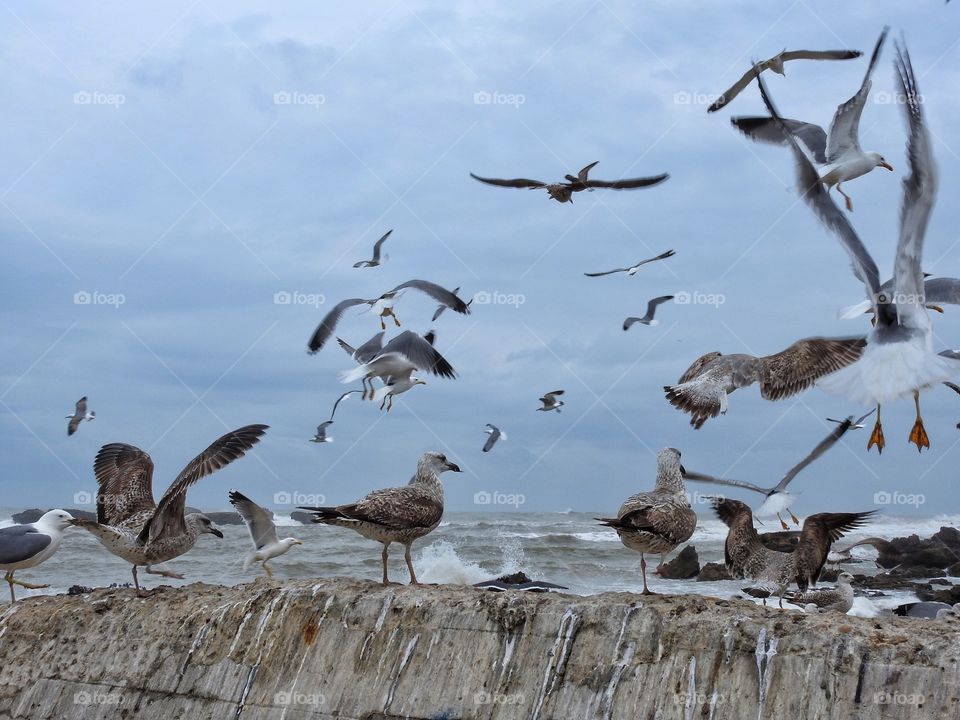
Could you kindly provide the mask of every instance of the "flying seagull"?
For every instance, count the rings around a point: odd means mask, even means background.
[[[260,506],[236,490],[230,490],[228,497],[230,502],[244,520],[254,545],[254,551],[245,557],[243,567],[246,571],[253,562],[260,562],[268,577],[272,577],[272,569],[267,565],[267,561],[284,554],[295,545],[303,545],[302,541],[291,536],[279,541],[271,512]]]
[[[565,404],[562,400],[558,400],[558,396],[563,395],[565,391],[563,390],[556,390],[547,393],[538,400],[544,405],[536,410],[539,411],[552,411],[561,412],[560,407]]]
[[[643,317],[627,317],[623,324],[623,330],[626,331],[635,323],[639,323],[650,326],[658,325],[658,321],[654,319],[654,315],[658,306],[673,299],[674,295],[667,295],[654,298],[648,301],[646,313]]]
[[[837,581],[837,587],[813,590],[798,593],[787,597],[792,603],[803,605],[812,604],[821,610],[834,611],[845,614],[852,608],[855,595],[852,585],[853,575],[847,572],[840,572]]]
[[[363,399],[382,400],[381,409],[386,405],[388,410],[392,407],[393,396],[406,391],[418,384],[427,384],[422,380],[411,377],[413,372],[419,370],[441,377],[456,379],[456,372],[450,364],[433,346],[428,340],[412,331],[405,331],[389,341],[373,359],[341,374],[341,382],[348,383],[361,378],[363,385]],[[372,380],[377,377],[384,379],[385,386],[376,390],[372,387]]]
[[[596,518],[603,525],[615,529],[622,543],[627,547],[641,553],[641,571],[643,579],[643,594],[652,594],[647,587],[645,553],[660,553],[662,566],[665,555],[690,538],[697,526],[697,518],[689,503],[683,480],[686,472],[680,461],[681,452],[673,448],[664,448],[657,453],[657,474],[654,490],[631,495],[621,506],[615,518]]]
[[[787,398],[809,388],[819,379],[853,363],[860,357],[866,342],[863,337],[834,338],[817,338],[799,340],[786,349],[773,355],[757,357],[747,354],[724,355],[718,352],[707,353],[696,360],[684,373],[675,385],[664,387],[668,401],[676,408],[691,415],[691,425],[698,429],[710,418],[727,413],[727,395],[740,388],[760,382],[761,397],[773,401]]]
[[[801,141],[812,154],[815,162],[820,166],[819,180],[829,189],[833,187],[845,198],[847,210],[853,211],[852,199],[841,189],[842,182],[857,178],[878,167],[893,171],[892,167],[880,153],[862,151],[859,142],[859,125],[863,109],[868,100],[872,82],[872,76],[889,28],[884,27],[875,47],[861,86],[856,94],[837,108],[828,133],[820,126],[796,120],[768,117],[736,117],[731,119],[732,124],[745,135],[757,141],[778,144]],[[754,76],[762,83],[759,73]]]
[[[424,293],[461,314],[469,314],[469,309],[466,303],[451,292],[436,284],[425,280],[414,279],[402,283],[386,293],[374,299],[353,298],[342,301],[331,309],[315,330],[308,343],[309,354],[314,354],[320,350],[333,334],[337,324],[345,311],[354,306],[369,305],[377,311],[380,318],[382,331],[386,329],[384,318],[392,317],[396,326],[401,325],[393,312],[393,305],[403,290],[414,289]]]
[[[862,55],[862,51],[848,50],[831,50],[821,51],[801,50],[789,51],[785,50],[780,53],[766,60],[757,63],[746,72],[712,104],[708,107],[707,112],[711,113],[720,110],[728,104],[753,81],[757,74],[769,70],[785,77],[785,62],[802,59],[811,60],[845,60],[858,58]]]
[[[485,427],[484,432],[489,435],[483,446],[482,451],[485,452],[489,452],[497,442],[500,439],[506,440],[507,436],[496,426],[488,423]]]
[[[59,548],[63,531],[71,525],[72,516],[64,510],[56,509],[45,513],[36,522],[28,524],[17,524],[0,528],[0,570],[5,571],[5,579],[9,585],[12,603],[16,602],[14,584],[28,589],[40,589],[50,587],[45,584],[32,584],[14,578],[14,571],[35,567],[51,557]]]
[[[581,169],[576,177],[569,174],[565,176],[566,182],[547,183],[540,181],[523,178],[507,179],[486,178],[470,173],[471,177],[486,184],[503,187],[541,189],[546,189],[550,197],[561,203],[572,202],[573,193],[596,188],[625,189],[635,189],[656,185],[668,179],[669,175],[665,173],[651,177],[627,179],[612,181],[592,180],[588,178],[589,171],[599,162],[595,161]]]
[[[646,264],[671,257],[675,255],[675,251],[671,249],[654,257],[643,260],[629,267],[613,269],[608,271],[583,274],[588,277],[599,277],[617,273],[624,272],[631,276],[635,275],[640,267]]]
[[[269,426],[256,424],[243,427],[223,435],[187,464],[171,484],[158,504],[154,502],[152,488],[153,461],[144,450],[122,443],[104,445],[97,454],[94,464],[94,472],[98,482],[97,507],[97,520],[73,519],[72,524],[90,531],[108,551],[132,564],[132,574],[137,595],[144,598],[150,594],[139,587],[137,567],[144,566],[147,573],[182,579],[183,575],[169,571],[153,570],[152,565],[176,558],[190,550],[200,535],[208,533],[222,538],[223,534],[206,515],[199,513],[185,514],[185,500],[188,489],[199,480],[243,456],[264,434]]]
[[[713,501],[718,518],[729,528],[725,542],[725,565],[735,577],[751,579],[756,583],[749,593],[757,597],[779,596],[781,605],[785,593],[791,583],[796,583],[802,593],[818,580],[832,544],[846,533],[858,528],[872,515],[873,511],[857,513],[821,513],[809,516],[804,522],[796,549],[788,553],[772,550],[763,545],[753,525],[752,511],[745,503],[727,498]]]
[[[780,516],[780,512],[787,511],[795,524],[800,525],[799,521],[788,508],[797,499],[795,494],[787,492],[786,488],[798,474],[832,447],[853,425],[853,417],[844,420],[805,457],[785,474],[778,484],[773,487],[763,487],[744,481],[717,478],[699,473],[689,473],[684,476],[686,480],[705,482],[727,486],[744,488],[764,495],[765,499],[755,513],[759,517],[776,515],[783,529],[787,531],[788,527]]]
[[[87,410],[87,397],[85,396],[76,402],[74,413],[65,417],[69,419],[68,428],[68,436],[72,436],[77,430],[82,421],[94,421],[96,412]]]
[[[921,269],[924,236],[937,191],[937,172],[923,115],[922,104],[908,52],[897,43],[896,74],[909,130],[907,150],[911,174],[902,182],[904,190],[900,216],[900,230],[894,266],[893,293],[882,292],[876,263],[850,223],[818,181],[816,171],[793,137],[787,135],[794,157],[801,196],[821,222],[836,235],[851,260],[854,275],[863,283],[866,296],[871,302],[874,323],[858,361],[829,376],[818,379],[817,386],[855,402],[877,407],[877,418],[867,446],[869,451],[875,444],[881,453],[885,445],[880,414],[882,404],[913,395],[917,417],[908,438],[921,451],[930,444],[920,412],[919,391],[960,375],[960,357],[950,351],[938,354],[932,350],[932,324],[925,305],[923,273]],[[782,122],[760,77],[761,94],[775,121]],[[941,278],[959,288],[960,280]]]
[[[332,420],[321,422],[317,427],[314,437],[310,439],[310,442],[317,443],[328,443],[333,442],[333,437],[326,435],[327,427],[333,424]]]
[[[364,260],[354,263],[353,267],[356,268],[378,267],[381,263],[381,248],[383,244],[393,231],[392,229],[386,232],[375,244],[373,250],[373,256],[371,260]],[[384,256],[384,262],[388,257]]]
[[[357,502],[333,507],[300,507],[317,514],[313,522],[350,528],[366,538],[382,543],[383,584],[388,584],[387,560],[390,543],[397,542],[405,546],[405,557],[411,584],[418,584],[410,555],[412,542],[432,532],[440,523],[443,513],[443,487],[439,476],[446,471],[460,472],[460,468],[438,452],[427,452],[420,458],[415,475],[406,485],[373,491]]]
[[[435,322],[443,313],[448,307],[448,305],[441,303],[437,308],[434,313],[431,319],[431,322]],[[457,296],[461,288],[457,286],[452,292],[453,296]],[[473,297],[465,303],[468,309],[473,303]]]
[[[368,362],[374,358],[382,350],[385,331],[381,331],[355,349],[341,338],[337,338],[338,344],[357,362],[361,364]]]

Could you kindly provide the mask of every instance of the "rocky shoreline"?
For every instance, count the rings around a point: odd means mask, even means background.
[[[346,579],[280,582],[263,579],[247,585],[225,587],[200,584],[164,589],[146,600],[125,589],[99,589],[88,595],[32,597],[0,613],[0,718],[74,718],[314,718],[534,718],[715,718],[956,718],[960,709],[960,633],[941,622],[894,618],[874,619],[780,611],[743,601],[694,596],[639,596],[623,593],[580,596],[485,591],[453,586],[389,586]]]

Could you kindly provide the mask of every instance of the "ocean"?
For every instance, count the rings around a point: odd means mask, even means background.
[[[615,532],[596,523],[594,513],[513,513],[448,513],[438,529],[413,545],[413,562],[420,582],[468,585],[517,571],[568,587],[571,593],[584,595],[608,591],[641,592],[639,555],[622,546]],[[300,524],[286,516],[275,516],[280,537],[293,536],[305,542],[270,563],[275,578],[303,579],[342,576],[378,580],[381,574],[380,545],[343,528]],[[51,584],[44,590],[17,589],[18,598],[38,594],[64,593],[72,585],[98,587],[131,582],[130,565],[106,551],[88,532],[69,528],[58,553],[40,567],[18,571],[17,577],[29,582]],[[185,574],[184,581],[140,574],[145,588],[161,584],[180,585],[198,581],[233,585],[251,581],[264,573],[258,564],[243,571],[243,558],[253,547],[244,525],[220,525],[224,539],[204,534],[190,552],[161,566]],[[834,546],[841,549],[861,538],[876,536],[890,538],[914,534],[927,538],[945,525],[960,527],[960,515],[945,515],[926,518],[878,516],[863,529],[849,534]],[[648,556],[648,583],[652,591],[671,594],[696,594],[727,597],[739,594],[744,581],[698,582],[694,580],[664,580],[651,573],[660,556]],[[726,527],[716,518],[702,516],[690,543],[696,546],[701,566],[709,562],[722,562]],[[852,613],[869,617],[916,597],[907,592],[887,591],[887,597],[858,597]],[[867,547],[853,550],[862,561],[845,567],[854,573],[877,574],[874,549]],[[391,546],[390,580],[408,582],[401,545]],[[0,509],[0,526],[11,524],[12,509]],[[780,529],[776,524],[766,523],[770,531]]]

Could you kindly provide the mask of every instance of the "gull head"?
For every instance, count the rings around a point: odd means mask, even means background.
[[[869,159],[873,161],[875,167],[881,167],[886,169],[889,171],[893,171],[893,167],[889,164],[881,154],[874,152],[870,152],[865,154]]]
[[[432,451],[424,454],[421,458],[418,464],[418,476],[431,475],[436,476],[446,471],[461,472],[460,467],[454,463],[448,461],[445,455],[438,452]]]
[[[209,517],[201,513],[193,513],[185,517],[186,521],[195,528],[198,534],[212,534],[219,538],[223,539],[223,534],[221,530],[215,526]]]
[[[280,541],[280,544],[288,548],[289,548],[295,545],[303,545],[302,541],[296,538],[291,537],[287,537]]]
[[[661,449],[657,454],[658,472],[658,477],[663,477],[680,473],[681,476],[686,474],[686,470],[680,462],[681,452],[674,448],[669,447]]]
[[[53,530],[63,530],[72,525],[74,519],[71,514],[61,509],[54,509],[47,512],[38,519],[34,524],[42,528]]]
[[[848,585],[852,582],[853,578],[852,574],[848,572],[841,572],[838,576],[838,585]]]

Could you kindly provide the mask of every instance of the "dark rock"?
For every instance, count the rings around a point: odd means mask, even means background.
[[[43,510],[35,508],[12,514],[11,518],[15,524],[27,524],[36,522],[42,515],[50,510]],[[72,508],[63,508],[75,518],[79,518],[91,520],[96,520],[96,513],[91,511]]]
[[[945,578],[936,577],[930,580],[929,583],[930,585],[951,586],[954,584],[951,581]]]
[[[947,568],[945,572],[947,576],[954,577],[960,577],[960,562],[957,562]]]
[[[943,577],[944,571],[935,568],[924,566],[901,566],[890,570],[887,574],[901,578],[920,578]]]
[[[78,585],[72,585],[68,590],[67,594],[72,596],[77,595],[85,594],[93,592],[93,589],[89,587]]]
[[[208,512],[204,513],[215,525],[241,525],[245,523],[238,513],[229,511],[224,511],[222,512]]]
[[[892,589],[897,590],[905,590],[915,592],[919,590],[929,590],[931,585],[912,582],[910,579],[886,573],[882,573],[877,575],[872,576],[860,574],[855,574],[852,583],[855,587],[861,587],[886,590]]]
[[[733,578],[723,563],[707,563],[702,568],[696,578],[697,581],[710,581],[729,580]]]
[[[660,577],[667,579],[687,579],[695,577],[700,571],[698,555],[693,545],[686,545],[674,559],[664,564],[661,568],[659,573]]]
[[[934,590],[929,586],[924,590],[918,590],[916,593],[919,598],[924,601],[937,601],[946,603],[952,605],[960,602],[960,585],[954,585],[947,589],[942,589]]]
[[[297,510],[290,513],[290,518],[305,525],[312,524],[312,520],[316,515],[310,512]]]
[[[836,582],[840,572],[839,568],[824,567],[821,572],[818,582],[823,583],[823,582],[830,583]]]
[[[760,541],[769,549],[781,552],[791,552],[796,549],[799,539],[800,531],[779,531],[758,534]]]
[[[495,579],[499,582],[506,584],[515,584],[532,582],[531,580],[523,571],[501,576]]]

